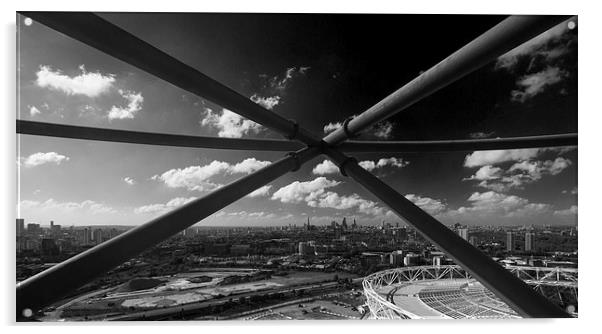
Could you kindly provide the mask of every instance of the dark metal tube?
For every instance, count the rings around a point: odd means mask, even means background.
[[[194,136],[157,133],[89,127],[57,124],[22,120],[17,120],[16,128],[17,133],[24,134],[66,138],[90,140],[166,146],[187,147],[217,149],[246,150],[269,151],[283,151],[287,152],[300,150],[304,145],[294,141],[262,139],[249,139],[227,138]]]
[[[319,154],[319,148],[306,148],[282,159],[252,174],[231,183],[205,196],[180,207],[153,220],[130,230],[108,241],[98,245],[17,284],[16,294],[17,318],[21,317],[23,310],[28,309],[36,311],[59,299],[69,292],[81,286],[140,253],[146,249],[155,245],[182,230],[198,222],[256,189],[268,183],[313,158]]]
[[[402,195],[370,173],[362,168],[352,159],[335,149],[325,148],[323,152],[343,169],[344,173],[352,178],[382,201],[394,211],[409,224],[415,228],[424,236],[450,257],[523,317],[552,318],[570,317],[566,312],[557,307],[518,278],[460,237]]]
[[[330,145],[338,144],[347,138],[348,134],[355,134],[399,112],[431,94],[492,61],[506,52],[534,37],[566,19],[571,16],[510,16],[451,55],[350,121],[347,126],[347,131],[341,127],[323,138]]]
[[[536,136],[487,139],[447,140],[419,141],[345,141],[335,147],[343,152],[369,152],[373,153],[384,152],[431,152],[464,151],[493,150],[531,148],[569,146],[576,146],[578,137],[576,133],[549,135]]]
[[[90,12],[30,12],[24,11],[19,13],[73,38],[158,77],[176,86],[213,102],[223,107],[274,130],[284,135],[308,144],[317,144],[320,140],[304,129],[299,129],[294,122],[267,110],[228,87],[207,76],[196,69],[184,63],[111,23]]]

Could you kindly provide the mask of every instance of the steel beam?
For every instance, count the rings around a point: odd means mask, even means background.
[[[358,116],[347,122],[340,128],[327,135],[324,139],[328,144],[333,145],[341,142],[347,138],[399,112],[431,94],[490,62],[519,45],[527,41],[557,24],[569,18],[571,16],[511,16],[489,30],[448,57],[402,87]]]
[[[358,165],[356,161],[335,149],[325,147],[324,151],[341,169],[342,173],[351,177],[366,189],[372,193],[399,215],[407,223],[414,227],[424,236],[450,257],[523,317],[548,318],[561,318],[570,316],[494,261],[414,204],[385,183]]]
[[[298,169],[300,165],[320,154],[318,148],[306,148],[288,156],[252,174],[242,178],[142,225],[136,227],[108,241],[98,245],[17,284],[16,295],[17,309],[17,317],[21,317],[25,309],[36,311],[59,299],[63,296],[140,253],[146,249],[155,245],[182,230],[198,222],[229,204],[286,173]]]
[[[261,139],[249,139],[227,138],[210,137],[156,133],[78,126],[67,125],[21,120],[17,120],[16,129],[18,133],[23,134],[78,139],[140,144],[167,146],[218,149],[241,150],[270,151],[283,151],[287,152],[300,150],[304,145],[294,141]]]
[[[335,147],[343,152],[369,152],[373,153],[384,152],[431,152],[464,151],[495,150],[549,147],[572,146],[576,146],[578,137],[576,133],[569,134],[547,135],[523,137],[481,139],[453,140],[410,141],[345,141]]]
[[[319,139],[309,132],[299,128],[294,121],[288,120],[277,114],[269,111],[228,87],[207,76],[196,69],[184,63],[111,23],[92,13],[86,12],[33,12],[23,11],[19,13],[77,40],[84,43],[162,79],[180,88],[211,101],[221,106],[280,133],[290,139],[296,139],[305,143],[314,145],[318,144]]]

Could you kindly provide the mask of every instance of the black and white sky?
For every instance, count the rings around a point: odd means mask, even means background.
[[[100,13],[102,17],[235,90],[255,102],[322,136],[336,128],[349,116],[359,114],[506,17],[497,15],[237,14]],[[19,170],[19,217],[46,224],[51,220],[64,225],[137,225],[260,168],[282,157],[281,153],[211,150],[97,142],[20,135],[17,161]],[[283,138],[274,132],[22,16],[18,15],[18,119],[132,130],[239,138]],[[577,21],[573,17],[359,136],[362,140],[406,140],[488,138],[577,132]],[[393,154],[357,154],[359,163],[444,223],[492,225],[577,224],[577,148],[551,148],[500,151]],[[361,224],[401,221],[368,192],[338,172],[338,168],[321,156],[305,164],[299,171],[284,176],[204,220],[201,225],[301,225],[309,215],[316,225],[353,217]]]

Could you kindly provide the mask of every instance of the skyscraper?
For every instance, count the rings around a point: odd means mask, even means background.
[[[24,221],[25,220],[21,218],[17,218],[16,221],[16,236],[18,237],[23,235],[25,228]]]
[[[525,235],[525,251],[533,251],[534,247],[534,233],[530,232],[526,232]]]
[[[459,236],[461,236],[464,240],[468,240],[468,229],[466,228],[461,228],[457,230],[459,231],[458,232]]]
[[[512,231],[509,231],[505,234],[507,234],[506,246],[506,250],[509,251],[509,252],[514,250],[514,236]]]

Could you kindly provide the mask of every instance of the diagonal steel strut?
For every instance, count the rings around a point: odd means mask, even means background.
[[[296,151],[304,147],[303,145],[294,141],[263,139],[251,139],[208,137],[145,132],[67,125],[21,120],[17,120],[16,128],[18,133],[23,134],[79,139],[115,142],[169,146],[220,149],[243,150],[272,151],[286,151],[284,152]]]
[[[552,317],[570,317],[570,316],[505,269],[448,228],[369,172],[359,166],[355,160],[332,148],[325,148],[324,153],[340,167],[342,173],[351,177],[362,186],[381,200],[409,224],[415,228],[425,237],[448,255],[489,289],[521,315],[525,317],[547,318]]]
[[[17,284],[16,294],[17,312],[17,317],[21,317],[25,309],[29,309],[34,312],[47,305],[59,299],[63,296],[140,253],[146,249],[155,245],[182,230],[194,224],[258,188],[291,171],[298,169],[300,165],[315,157],[320,153],[318,148],[305,148],[286,157],[252,174],[237,180],[202,197],[148,222],[94,247]]]
[[[35,20],[51,28],[147,72],[176,86],[213,102],[221,106],[280,133],[290,139],[296,139],[306,144],[318,145],[319,139],[309,132],[300,128],[296,122],[284,118],[276,113],[272,113],[226,86],[142,40],[115,25],[92,13],[86,12],[33,12],[23,11],[19,13]]]

